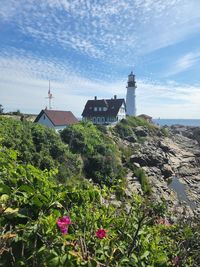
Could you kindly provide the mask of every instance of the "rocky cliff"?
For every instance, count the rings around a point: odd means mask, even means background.
[[[152,198],[156,200],[164,200],[173,214],[181,214],[188,217],[200,213],[200,168],[199,164],[200,160],[200,128],[196,127],[188,127],[176,125],[165,129],[168,134],[164,134],[159,130],[152,132],[148,128],[139,126],[134,129],[136,136],[145,137],[144,142],[137,142],[132,136],[121,140],[122,144],[132,152],[129,158],[129,166],[140,167],[145,170],[152,188]],[[128,184],[127,195],[132,191],[136,191],[142,195],[141,185],[129,167],[127,178]]]

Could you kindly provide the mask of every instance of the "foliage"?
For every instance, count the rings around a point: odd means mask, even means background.
[[[1,103],[0,105],[0,114],[2,114],[4,109]]]
[[[10,114],[18,116],[23,115],[18,108],[17,110],[10,113]]]
[[[113,142],[113,141],[106,133],[105,128],[102,132],[95,126],[90,122],[83,122],[64,129],[61,133],[61,137],[64,142],[68,144],[70,149],[75,153],[80,153],[83,160],[84,166],[84,171],[87,178],[91,178],[95,182],[101,184],[105,184],[110,185],[114,183],[119,178],[123,175],[123,171],[120,160],[120,153],[118,149]]]
[[[21,122],[12,119],[0,118],[0,133],[3,138],[1,144],[8,148],[12,148],[18,151],[17,156],[18,160],[26,164],[30,163],[31,164],[43,170],[49,170],[53,168],[58,168],[59,173],[58,175],[61,180],[65,180],[67,176],[72,175],[78,176],[81,171],[82,165],[80,158],[69,151],[69,149],[62,141],[57,133],[52,129],[50,129],[41,125],[25,121]]]
[[[143,189],[144,194],[150,194],[151,192],[151,188],[150,184],[148,180],[148,178],[145,172],[142,168],[138,168],[136,169],[135,169],[134,173],[137,178],[138,178],[141,185],[142,191]]]
[[[158,129],[155,125],[154,125],[150,123],[146,120],[144,118],[138,117],[130,116],[125,119],[123,119],[115,126],[114,131],[117,134],[123,139],[129,136],[132,136],[137,139],[137,136],[135,135],[135,131],[134,131],[137,126],[141,126],[148,130],[150,132],[148,133],[153,133],[159,130]]]
[[[69,152],[66,144],[62,148],[62,143],[58,134],[55,135],[43,127],[21,123],[7,122],[1,120],[0,135],[0,218],[1,227],[0,248],[0,266],[31,266],[36,267],[49,266],[67,266],[71,267],[82,266],[101,267],[105,266],[134,267],[170,267],[177,266],[196,267],[200,265],[199,253],[200,241],[199,231],[200,229],[199,218],[195,221],[182,220],[176,224],[165,223],[167,214],[165,203],[151,203],[150,199],[143,199],[137,195],[127,198],[123,191],[126,186],[123,179],[118,181],[114,186],[95,185],[83,178],[72,175],[68,175],[60,182],[59,172],[55,166],[65,162],[61,155]],[[106,135],[89,125],[85,125],[93,136],[90,141],[89,134],[83,132],[82,138],[86,141],[85,147],[80,149],[82,158],[107,155],[107,149],[114,149],[114,145]],[[45,147],[47,155],[51,155],[53,167],[49,169],[40,169],[37,162],[32,159],[32,154],[43,152]],[[30,161],[28,161],[25,154],[22,158],[22,130],[23,126],[29,140],[23,139],[26,150],[30,152]],[[52,146],[46,141],[46,137],[58,143],[52,153]],[[76,136],[77,130],[83,131],[82,124],[71,128]],[[117,204],[112,197],[117,195],[120,200]],[[8,139],[5,138],[4,133],[8,133]],[[106,150],[101,145],[106,145]],[[102,176],[102,170],[98,171]],[[55,152],[56,158],[52,157]]]
[[[165,127],[161,127],[161,131],[164,136],[167,137],[169,136],[169,129]]]

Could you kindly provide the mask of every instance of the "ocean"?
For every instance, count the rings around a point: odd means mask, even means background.
[[[175,125],[179,124],[177,125],[192,126],[196,126],[200,127],[200,119],[153,119],[153,122],[158,125],[162,126],[166,125],[168,126]]]

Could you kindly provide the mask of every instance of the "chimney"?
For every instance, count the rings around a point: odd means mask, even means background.
[[[114,95],[114,99],[117,99],[117,95]]]
[[[95,95],[94,100],[97,100],[97,96],[96,97]]]

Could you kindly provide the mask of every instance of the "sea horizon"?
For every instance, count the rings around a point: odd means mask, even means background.
[[[158,125],[163,126],[181,125],[185,126],[189,126],[200,127],[200,119],[166,119],[156,118],[158,119],[153,119],[153,122]]]

